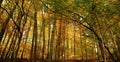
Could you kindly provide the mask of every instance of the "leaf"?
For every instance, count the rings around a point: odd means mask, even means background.
[[[89,3],[93,1],[91,0],[83,0],[83,2],[88,4]]]
[[[68,2],[68,0],[64,0],[64,2]]]

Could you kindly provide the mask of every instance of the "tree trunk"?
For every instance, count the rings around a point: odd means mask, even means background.
[[[10,12],[10,13],[7,18],[5,22],[2,27],[0,34],[0,43],[2,40],[3,36],[5,32],[6,27],[9,22],[11,17],[13,16],[13,12],[15,11],[16,7],[16,5],[14,5],[14,6]]]
[[[37,56],[36,58],[37,54],[36,51],[37,53],[37,11],[35,9],[34,18],[34,22],[35,20],[34,27],[34,39],[35,43],[34,52],[34,62],[36,62],[36,60]]]
[[[94,34],[96,37],[98,41],[99,47],[100,48],[103,61],[106,62],[106,58],[105,51],[102,39],[98,36],[98,34],[93,30],[95,29],[91,29],[91,30]]]
[[[42,54],[42,60],[43,62],[44,58],[45,53],[44,55],[45,51],[45,22],[44,15],[43,14],[44,10],[43,8],[42,17],[42,27],[43,33],[42,31],[43,35],[43,41]]]
[[[52,60],[53,48],[53,44],[55,37],[56,24],[56,15],[54,13],[54,18],[53,25],[51,38],[50,47],[50,51],[48,61],[51,62]]]

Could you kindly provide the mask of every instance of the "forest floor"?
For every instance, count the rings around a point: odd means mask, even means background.
[[[52,60],[52,62],[103,62],[100,60]],[[0,61],[1,62],[34,62],[34,60],[22,59],[13,59],[15,60],[9,59],[4,60]],[[36,60],[36,62],[49,62],[49,61],[38,59],[40,60]],[[108,60],[106,61],[108,62],[112,62],[114,61]]]

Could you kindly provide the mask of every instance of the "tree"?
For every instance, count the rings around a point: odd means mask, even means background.
[[[36,62],[37,61],[42,61],[46,60],[50,62],[55,61],[60,61],[64,62],[65,60],[68,61],[75,61],[80,60],[78,61],[91,60],[95,60],[93,61],[100,60],[106,62],[109,60],[114,61],[114,62],[119,61],[120,47],[119,41],[120,35],[119,36],[120,31],[119,12],[120,12],[119,5],[119,0],[112,0],[108,1],[100,0],[48,0],[18,0],[10,0],[12,1],[5,0],[1,0],[0,3],[0,55],[0,61],[3,62],[5,58],[6,60],[9,59],[12,61],[17,61],[18,59],[22,60],[24,59]]]

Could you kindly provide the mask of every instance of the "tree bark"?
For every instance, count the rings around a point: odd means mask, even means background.
[[[9,23],[10,19],[13,15],[14,10],[15,12],[16,6],[15,4],[14,6],[10,12],[5,22],[2,27],[0,34],[0,42],[1,42],[6,29],[7,24]]]
[[[53,48],[53,44],[55,37],[56,24],[56,15],[54,13],[54,18],[52,31],[51,38],[50,47],[50,51],[48,61],[51,62],[52,60]]]

